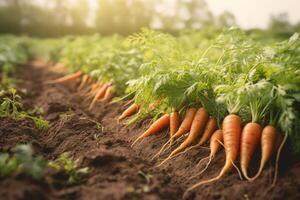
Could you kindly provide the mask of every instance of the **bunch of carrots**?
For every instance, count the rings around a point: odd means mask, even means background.
[[[95,82],[90,76],[86,74],[84,74],[80,71],[77,72],[54,80],[51,80],[45,83],[48,84],[55,84],[67,82],[72,82],[78,80],[80,80],[79,86],[78,86],[77,90],[80,91],[85,89],[85,95],[89,97],[88,99],[92,99],[89,106],[89,110],[92,110],[97,102],[98,101],[102,102],[111,100],[113,96],[113,87],[111,83]]]
[[[170,138],[167,143],[171,143],[174,142],[183,135],[187,134],[185,140],[174,150],[170,154],[166,159],[159,164],[159,166],[175,156],[192,148],[205,145],[210,140],[210,149],[211,153],[205,158],[199,161],[201,162],[208,159],[206,168],[219,150],[224,146],[226,157],[225,165],[218,176],[209,180],[203,181],[191,187],[189,190],[193,189],[203,184],[211,182],[219,179],[229,172],[233,167],[238,155],[240,155],[242,172],[245,178],[252,181],[259,177],[265,165],[273,153],[277,151],[280,145],[282,146],[282,135],[277,132],[275,126],[269,125],[263,128],[257,123],[249,122],[243,128],[240,116],[234,114],[230,114],[224,118],[222,125],[219,129],[216,120],[211,116],[209,114],[205,108],[196,108],[192,107],[187,109],[184,117],[180,125],[180,118],[178,112],[173,112],[169,114],[164,114],[133,142],[132,146],[136,144],[136,142],[142,139],[158,133],[165,128],[170,127]],[[251,160],[252,155],[257,148],[259,141],[261,145],[261,161],[258,173],[250,179],[247,173],[247,169]],[[123,119],[132,115],[138,111],[138,105],[133,104],[123,112],[119,119]],[[159,155],[160,154],[156,154],[155,157]]]
[[[295,125],[298,121],[299,112],[293,108],[298,101],[300,72],[297,66],[299,58],[300,44],[297,33],[286,41],[270,45],[269,49],[253,40],[240,30],[230,29],[211,40],[206,39],[203,45],[195,46],[192,39],[187,42],[187,36],[175,37],[150,30],[145,30],[126,39],[126,47],[130,50],[112,56],[110,54],[103,60],[99,59],[104,63],[114,62],[114,65],[101,65],[99,70],[107,75],[105,80],[109,81],[101,82],[99,77],[93,77],[87,71],[98,70],[95,64],[91,70],[80,70],[73,74],[48,82],[52,84],[80,80],[78,90],[89,96],[90,103],[89,107],[91,111],[98,101],[110,101],[117,92],[117,88],[122,88],[122,92],[117,94],[126,96],[120,99],[130,99],[131,105],[117,118],[118,122],[128,119],[142,119],[153,116],[158,117],[146,131],[139,135],[132,143],[132,147],[145,138],[157,134],[166,128],[170,128],[169,139],[153,157],[159,157],[168,150],[172,149],[171,153],[158,165],[161,166],[171,159],[197,147],[202,147],[209,143],[210,154],[199,161],[198,165],[205,163],[203,169],[198,172],[197,177],[206,170],[217,153],[224,147],[226,160],[224,165],[219,174],[209,180],[203,180],[189,188],[188,192],[199,186],[213,182],[222,178],[234,168],[238,169],[239,175],[252,182],[259,177],[272,155],[276,154],[274,184],[276,180],[279,156],[288,136],[295,137]],[[261,155],[259,168],[256,174],[250,177],[247,170],[254,154],[259,148]],[[119,64],[124,64],[129,73],[125,73]],[[240,158],[240,170],[234,163]],[[118,75],[113,76],[109,70],[113,70]],[[127,55],[133,55],[132,59]],[[88,64],[87,60],[84,65]]]

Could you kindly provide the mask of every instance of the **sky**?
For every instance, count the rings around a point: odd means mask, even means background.
[[[228,11],[234,15],[236,19],[238,25],[245,29],[254,28],[266,28],[270,19],[271,15],[277,15],[283,13],[287,13],[289,17],[288,19],[291,23],[295,23],[300,22],[300,0],[205,0],[209,8],[214,15],[219,15],[225,11]],[[95,12],[97,8],[96,5],[97,0],[88,0],[91,12],[88,17],[87,22],[90,26],[93,24],[93,20],[95,16]],[[71,5],[78,0],[67,0]],[[166,2],[165,6],[169,6],[168,1],[173,2],[175,0],[165,0]],[[43,2],[46,0],[34,0],[37,2]],[[169,8],[164,8],[166,12]]]
[[[288,14],[290,23],[295,23],[300,21],[300,0],[206,0],[207,3],[212,13],[218,15],[225,11],[229,11],[235,16],[237,24],[246,29],[258,27],[261,28],[265,28],[268,24],[271,15],[277,15],[284,12]]]

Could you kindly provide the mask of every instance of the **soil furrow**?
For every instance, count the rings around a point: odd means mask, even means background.
[[[0,182],[0,194],[6,195],[7,199],[17,199],[30,197],[30,199],[142,199],[181,199],[186,188],[201,179],[206,179],[217,175],[224,162],[224,152],[219,153],[205,174],[195,179],[189,180],[191,176],[201,170],[195,167],[198,161],[209,154],[209,150],[205,148],[194,149],[172,160],[161,167],[156,167],[162,159],[151,160],[151,158],[167,140],[168,134],[166,130],[159,134],[146,139],[132,148],[130,147],[131,141],[149,125],[149,120],[127,126],[117,123],[117,117],[125,108],[124,104],[99,103],[92,111],[88,111],[88,102],[83,101],[86,99],[75,90],[78,83],[55,85],[44,85],[45,81],[61,76],[61,74],[53,72],[54,69],[41,63],[34,63],[22,67],[18,73],[18,77],[23,80],[19,85],[20,89],[28,90],[23,100],[27,108],[33,105],[43,109],[44,117],[52,123],[50,129],[44,132],[37,132],[29,126],[29,131],[20,133],[20,129],[25,130],[26,124],[20,124],[11,131],[12,135],[4,139],[4,134],[11,129],[11,124],[1,128],[1,144],[6,145],[0,149],[8,149],[18,142],[30,142],[38,152],[50,159],[54,159],[63,152],[69,152],[74,156],[82,161],[82,165],[90,167],[90,173],[85,182],[71,186],[64,184],[63,179],[59,182],[58,187],[54,188],[43,182],[19,180],[14,178],[4,180]],[[238,173],[234,171],[216,183],[200,187],[185,198],[190,199],[300,199],[300,166],[299,159],[294,163],[290,163],[290,155],[287,149],[281,163],[286,163],[286,167],[281,169],[281,176],[275,188],[270,188],[272,179],[273,167],[269,166],[258,180],[252,183],[244,180],[239,180]],[[22,189],[19,193],[20,198],[10,193],[16,183]],[[1,125],[7,123],[1,119]],[[162,158],[167,156],[168,151]]]

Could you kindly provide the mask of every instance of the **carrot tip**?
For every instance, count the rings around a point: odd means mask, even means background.
[[[142,139],[142,135],[140,136],[131,144],[131,148],[139,141]]]
[[[176,154],[175,155],[171,153],[169,156],[158,165],[156,166],[159,167],[161,166],[169,160],[173,158]]]

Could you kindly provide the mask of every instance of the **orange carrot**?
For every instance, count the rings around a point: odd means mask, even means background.
[[[217,128],[217,124],[216,120],[212,117],[210,117],[205,127],[205,129],[201,138],[197,145],[190,146],[190,147],[185,149],[183,153],[182,151],[180,154],[181,155],[192,149],[200,147],[204,144],[209,140],[211,136]]]
[[[251,160],[252,156],[254,152],[255,151],[260,139],[261,139],[262,128],[261,127],[258,123],[252,122],[251,123],[247,123],[243,129],[241,136],[240,156],[240,162],[241,170],[244,176],[247,180],[251,180],[248,175],[247,169]]]
[[[230,171],[234,165],[234,163],[233,163],[236,159],[238,155],[240,145],[241,125],[241,118],[238,116],[234,114],[229,114],[231,115],[226,116],[224,120],[223,121],[223,137],[225,150],[226,158],[225,164],[222,169],[218,176],[215,177],[207,180],[202,181],[188,188],[186,192],[188,192],[204,184],[210,183],[220,179]]]
[[[200,134],[202,133],[209,118],[209,115],[205,108],[200,108],[196,113],[193,120],[190,133],[183,143],[170,154],[159,166],[163,164],[170,159],[176,155],[184,150],[192,144],[193,144]]]
[[[214,119],[216,118],[210,117],[207,124],[206,125],[204,132],[198,144],[201,146],[202,145],[206,143],[211,137],[213,133],[214,133],[217,128],[217,121]]]
[[[97,100],[99,100],[103,98],[107,89],[110,85],[110,83],[107,83],[103,85],[98,91],[92,101],[89,107],[89,110],[91,110],[94,106]]]
[[[170,135],[171,137],[177,132],[179,124],[179,114],[176,110],[174,113],[173,111],[170,115]]]
[[[53,80],[48,81],[44,84],[54,84],[61,83],[69,81],[73,81],[81,77],[82,73],[83,72],[79,71],[73,74],[67,75],[63,77]]]
[[[147,137],[151,135],[155,134],[168,126],[169,126],[170,122],[170,116],[169,114],[165,114],[157,120],[142,134],[135,140],[131,146],[132,148],[136,143],[137,142],[143,138]]]
[[[90,90],[86,95],[95,95],[96,92],[100,89],[102,89],[100,88],[104,85],[101,83],[95,83],[91,85],[91,89]]]
[[[274,153],[274,146],[276,139],[276,130],[274,126],[270,125],[267,125],[262,131],[261,142],[261,156],[260,165],[259,169],[257,173],[251,180],[252,181],[259,177],[265,165],[270,158],[272,154],[273,151]]]
[[[208,160],[208,163],[207,161],[206,165],[203,170],[202,170],[198,173],[190,178],[191,179],[196,177],[200,175],[205,171],[206,171],[209,165],[217,153],[221,148],[222,147],[221,144],[223,141],[223,133],[222,129],[217,129],[213,134],[210,139],[210,152],[209,156],[206,157],[200,160],[197,165],[198,166],[204,161]]]
[[[100,101],[107,101],[111,99],[113,94],[113,89],[110,85],[105,92],[104,98]]]
[[[183,121],[178,130],[171,138],[171,140],[177,139],[178,138],[189,131],[191,128],[195,114],[196,114],[197,110],[196,108],[189,108],[186,113]]]
[[[83,89],[83,88],[87,82],[89,78],[90,77],[86,74],[84,75],[83,76],[81,80],[81,82],[77,89],[78,91],[82,89]]]
[[[155,109],[160,105],[160,101],[158,100],[156,100],[156,101],[150,104],[149,107],[149,111],[151,111]]]
[[[87,84],[89,85],[95,83],[95,82],[89,75],[88,77]]]
[[[118,121],[120,121],[138,112],[139,108],[139,107],[140,106],[135,103],[134,103],[126,109],[121,115],[118,119]]]
[[[156,153],[152,159],[153,159],[158,156],[164,151],[168,144],[171,146],[174,141],[189,131],[191,127],[194,117],[197,111],[197,109],[195,108],[189,108],[186,112],[184,119],[176,133],[166,142],[158,152],[159,153]]]

